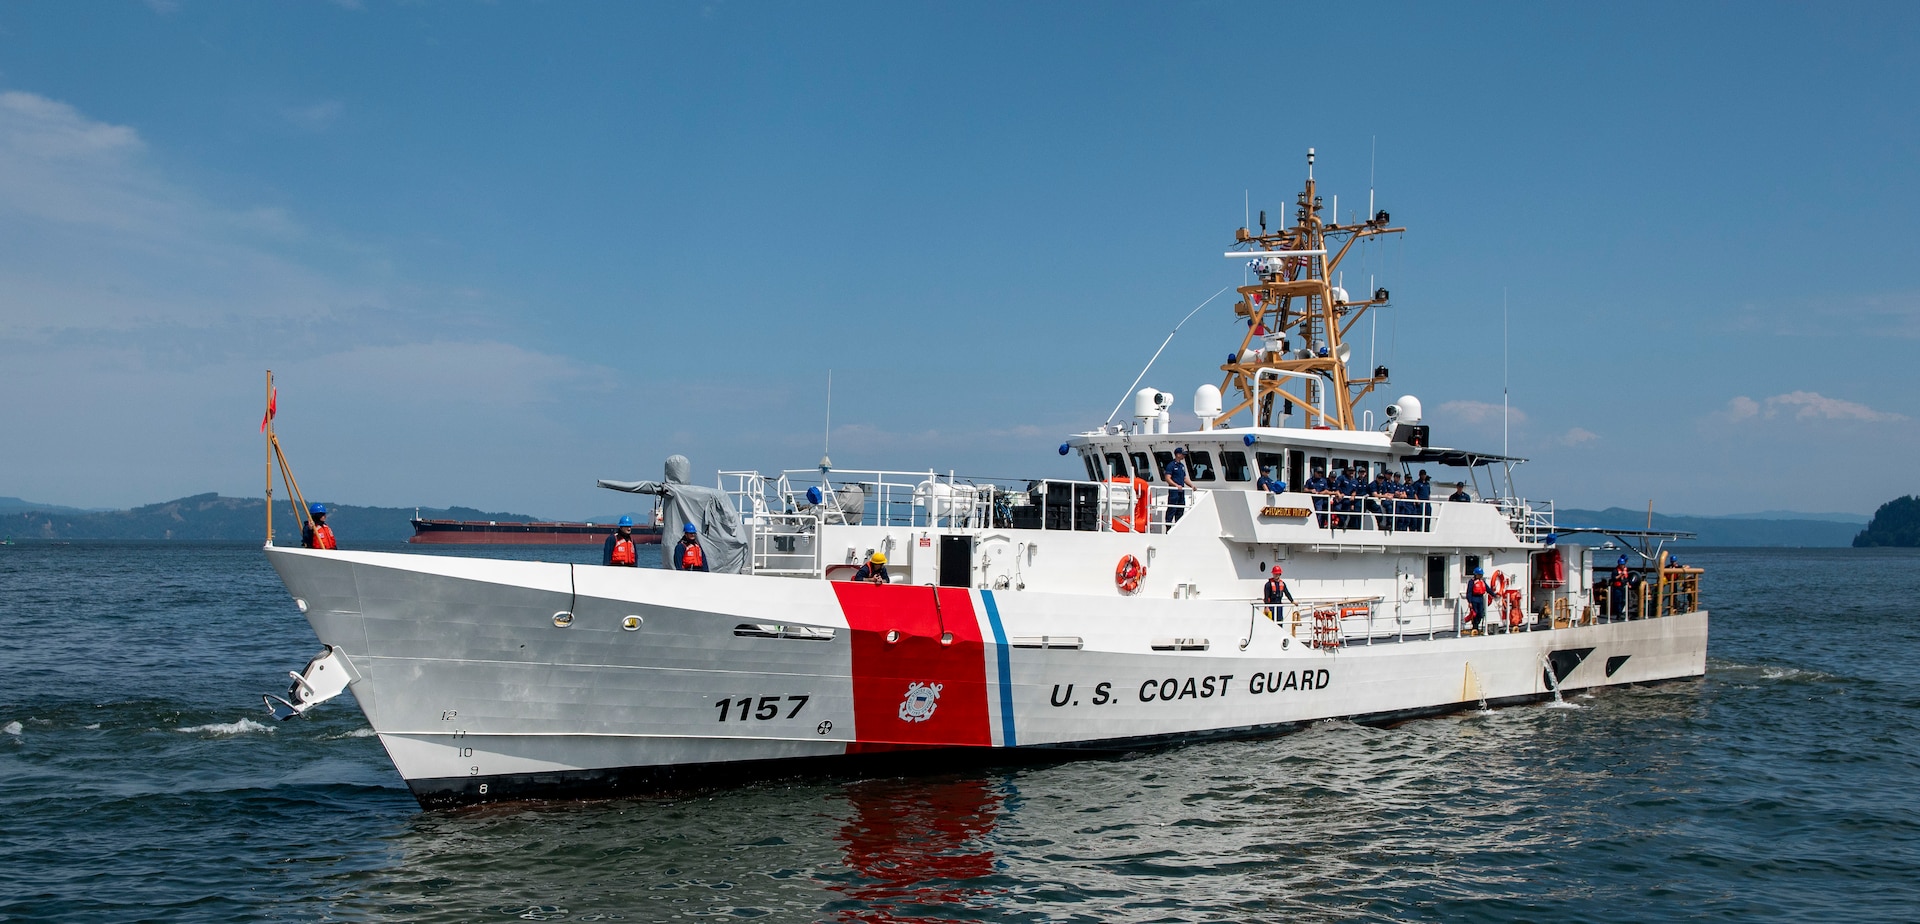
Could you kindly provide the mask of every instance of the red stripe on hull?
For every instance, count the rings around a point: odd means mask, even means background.
[[[888,750],[901,746],[991,746],[984,646],[970,593],[967,589],[837,582],[832,585],[852,632],[851,647],[856,741],[848,745],[848,754]],[[953,634],[950,645],[939,641],[943,631]],[[891,630],[900,634],[891,644],[885,638]]]

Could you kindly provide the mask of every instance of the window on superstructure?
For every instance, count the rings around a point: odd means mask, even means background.
[[[1189,474],[1192,481],[1216,481],[1217,474],[1209,452],[1201,450],[1190,450],[1188,454]]]
[[[1129,454],[1135,477],[1150,482],[1155,481],[1153,467],[1146,452],[1136,451]]]
[[[1221,464],[1223,476],[1227,481],[1242,482],[1252,480],[1248,466],[1247,456],[1244,452],[1233,450],[1222,450]]]
[[[1105,455],[1106,467],[1111,477],[1124,478],[1128,477],[1128,467],[1123,454],[1116,452],[1110,452]]]
[[[1090,481],[1104,481],[1100,471],[1101,460],[1097,454],[1089,452],[1082,456]]]
[[[1255,452],[1255,463],[1261,473],[1275,479],[1282,479],[1284,470],[1284,454],[1280,452]]]
[[[1154,451],[1152,455],[1156,463],[1160,478],[1163,482],[1167,480],[1166,470],[1173,460],[1172,452],[1163,450],[1161,451]]]
[[[1336,477],[1344,470],[1349,470],[1351,466],[1350,460],[1336,457],[1331,460],[1332,466],[1328,473],[1329,478]]]

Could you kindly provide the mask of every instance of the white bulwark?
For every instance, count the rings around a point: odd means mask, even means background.
[[[1246,334],[1219,376],[1195,392],[1196,430],[1172,431],[1170,394],[1143,388],[1128,420],[1069,437],[1059,450],[1077,459],[1084,476],[1000,484],[930,471],[721,472],[719,485],[740,515],[749,548],[743,573],[730,574],[270,547],[266,554],[326,647],[268,707],[289,718],[336,694],[344,683],[423,805],[622,793],[865,763],[932,766],[1072,756],[1207,739],[1277,734],[1337,716],[1373,723],[1554,697],[1571,690],[1702,676],[1709,630],[1698,569],[1674,567],[1657,542],[1679,534],[1621,533],[1630,556],[1597,561],[1581,530],[1556,525],[1551,506],[1515,496],[1512,457],[1432,447],[1417,399],[1395,400],[1377,427],[1354,403],[1387,380],[1388,369],[1354,370],[1341,334],[1388,292],[1355,299],[1330,282],[1353,242],[1397,232],[1384,212],[1345,228],[1324,220],[1310,179],[1290,229],[1235,234],[1257,280],[1239,289]],[[891,583],[851,582],[853,572],[875,552],[885,553]],[[1277,566],[1287,599],[1266,603]]]

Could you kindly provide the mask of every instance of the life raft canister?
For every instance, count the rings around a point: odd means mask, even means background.
[[[1115,573],[1116,586],[1124,593],[1131,594],[1136,591],[1146,572],[1145,566],[1136,557],[1129,554],[1122,557],[1118,562]]]
[[[616,539],[611,554],[611,562],[615,565],[637,565],[637,558],[634,543],[629,539]]]

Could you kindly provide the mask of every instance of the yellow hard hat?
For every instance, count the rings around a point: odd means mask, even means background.
[[[882,552],[875,552],[871,557],[871,561],[876,564],[885,564],[887,560],[886,555]]]

